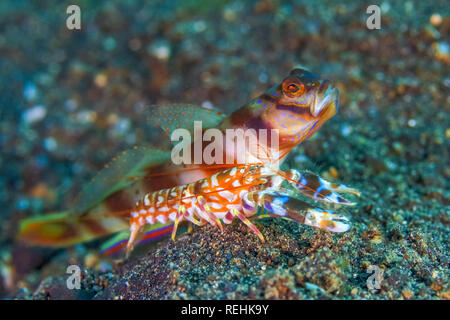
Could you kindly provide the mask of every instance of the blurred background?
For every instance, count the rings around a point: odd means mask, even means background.
[[[357,187],[364,195],[359,209],[352,211],[356,224],[354,237],[372,243],[371,262],[390,266],[387,276],[392,278],[391,288],[376,296],[339,288],[342,296],[326,288],[331,297],[392,298],[448,298],[449,156],[450,21],[448,1],[342,1],[262,0],[240,1],[207,0],[161,1],[92,1],[6,0],[0,2],[0,261],[1,274],[0,296],[31,297],[38,284],[50,273],[45,267],[58,255],[77,256],[77,253],[38,251],[23,247],[13,241],[17,221],[21,218],[67,208],[83,185],[119,151],[152,142],[158,134],[144,122],[150,104],[187,103],[217,107],[227,114],[279,82],[296,66],[337,81],[341,92],[341,107],[337,116],[332,119],[308,142],[299,147],[287,162],[293,167],[314,169],[326,177]],[[68,30],[66,9],[71,3],[81,7],[81,30]],[[368,30],[366,8],[375,3],[381,8],[381,30]],[[364,268],[369,256],[357,259],[344,273]],[[401,262],[406,254],[419,256],[413,263]],[[351,260],[352,251],[362,248],[351,247],[341,255]],[[217,297],[197,293],[187,297]],[[306,288],[304,293],[296,298],[309,297]]]

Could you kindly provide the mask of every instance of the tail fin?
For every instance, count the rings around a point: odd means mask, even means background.
[[[67,212],[51,214],[25,219],[20,222],[19,229],[17,237],[19,241],[32,245],[52,247],[64,247],[91,240],[119,231],[121,231],[128,228],[128,224],[125,219],[117,217],[98,217],[86,215],[74,215]]]

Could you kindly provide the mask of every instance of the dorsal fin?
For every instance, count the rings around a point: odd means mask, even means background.
[[[170,159],[170,151],[163,150],[144,146],[135,146],[134,148],[123,152],[113,158],[111,162],[106,165],[82,190],[76,199],[71,209],[71,213],[80,214],[84,213],[113,193],[132,184],[138,179],[143,177],[149,172],[142,170],[150,166],[164,163]]]
[[[194,121],[202,121],[202,128],[206,129],[216,126],[227,116],[214,108],[206,108],[206,107],[188,104],[166,104],[168,105],[154,106],[150,106],[151,110],[151,114],[148,118],[148,121],[152,124],[161,128],[166,134],[170,135],[173,130],[180,128],[184,128],[193,133]]]

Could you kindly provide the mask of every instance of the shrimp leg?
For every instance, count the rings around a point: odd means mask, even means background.
[[[177,210],[177,213],[175,219],[171,237],[172,241],[175,241],[175,238],[178,226],[181,220],[183,219],[186,212],[186,210],[184,206],[182,205],[180,205]]]
[[[174,242],[179,223],[184,219],[188,221],[189,221],[188,232],[189,234],[192,230],[192,225],[202,226],[207,223],[204,219],[200,220],[200,221],[196,219],[193,215],[189,215],[189,213],[185,207],[184,205],[180,205],[177,210],[177,213],[175,218],[174,227],[172,231],[172,239]]]
[[[263,243],[265,242],[264,238],[262,234],[257,228],[244,214],[240,212],[236,209],[231,209],[230,212],[233,217],[237,217],[255,233],[257,234],[257,235]]]
[[[215,221],[216,224],[220,229],[223,233],[223,227],[221,223],[219,218],[216,217],[207,203],[207,202],[203,196],[197,196],[197,201],[199,205],[199,208],[201,211],[206,213],[210,220],[211,221]]]
[[[139,224],[133,223],[132,225],[131,223],[130,229],[131,233],[126,246],[126,258],[128,258],[134,247],[135,242],[138,235],[141,229],[141,227]]]

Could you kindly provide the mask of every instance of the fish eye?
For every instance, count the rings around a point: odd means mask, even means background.
[[[282,87],[283,93],[292,98],[301,96],[305,91],[305,87],[303,83],[300,82],[296,79],[290,79],[289,77],[283,81]]]

